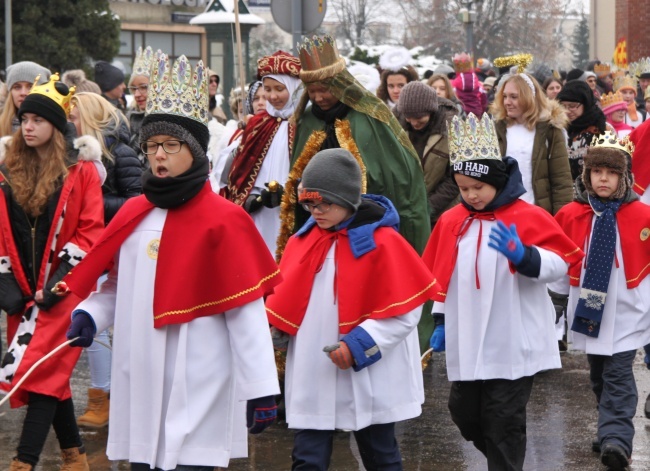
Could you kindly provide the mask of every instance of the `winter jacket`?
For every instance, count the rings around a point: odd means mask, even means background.
[[[133,109],[129,111],[127,116],[129,121],[130,133],[129,146],[133,149],[141,163],[142,167],[146,170],[149,166],[147,157],[141,152],[140,143],[140,134],[145,112]]]
[[[432,227],[443,212],[457,204],[459,200],[459,190],[449,170],[450,165],[449,158],[449,147],[446,124],[453,116],[459,114],[453,102],[439,97],[438,110],[432,114],[427,129],[429,136],[420,157],[423,170]],[[398,115],[399,122],[411,137],[414,131],[410,124],[403,117]]]
[[[532,185],[536,205],[555,215],[561,207],[572,201],[573,189],[573,183],[569,163],[565,136],[563,131],[565,116],[559,104],[551,101],[549,110],[543,113],[536,125],[532,156]],[[507,128],[505,120],[499,120],[495,124],[502,155],[505,155],[507,146],[506,136]]]
[[[131,197],[140,195],[142,191],[141,179],[143,170],[137,155],[133,149],[128,145],[130,136],[126,123],[122,123],[116,135],[105,136],[105,145],[113,157],[112,161],[103,155],[102,160],[107,170],[107,177],[102,187],[104,202],[104,212],[105,222],[107,225],[127,199]]]

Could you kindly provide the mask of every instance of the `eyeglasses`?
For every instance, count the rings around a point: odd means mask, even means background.
[[[584,106],[580,103],[572,103],[562,102],[561,104],[568,110],[572,111],[576,110],[582,106]]]
[[[148,85],[146,84],[145,84],[138,86],[134,86],[128,87],[128,88],[132,94],[134,94],[139,91],[141,93],[146,94],[148,90]]]
[[[332,203],[324,202],[323,202],[315,204],[313,203],[302,203],[301,205],[306,211],[311,212],[315,210],[317,210],[321,213],[326,213],[331,209],[332,205]]]
[[[159,146],[162,146],[163,150],[166,154],[175,154],[181,151],[182,145],[186,143],[185,141],[177,140],[168,140],[160,143],[153,141],[146,141],[141,143],[140,146],[141,150],[144,154],[149,155],[157,153]]]

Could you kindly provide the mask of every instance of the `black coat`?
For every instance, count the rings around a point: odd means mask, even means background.
[[[112,155],[113,159],[102,156],[102,161],[106,167],[107,177],[102,187],[104,202],[104,221],[107,225],[127,199],[142,194],[142,167],[137,155],[129,145],[130,134],[127,126],[124,122],[119,129],[118,135],[105,136],[105,145]]]

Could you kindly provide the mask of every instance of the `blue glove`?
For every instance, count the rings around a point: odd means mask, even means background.
[[[434,352],[441,352],[445,351],[446,347],[445,338],[445,328],[444,324],[439,324],[441,325],[436,326],[430,340],[430,346]]]
[[[74,347],[89,347],[93,342],[96,331],[96,327],[94,322],[90,315],[86,312],[81,310],[73,311],[73,320],[67,332],[66,336],[68,340],[78,337],[80,337],[70,345]]]
[[[277,416],[277,406],[275,400],[275,396],[268,396],[260,398],[252,399],[247,401],[247,426],[250,434],[258,434],[260,433],[274,422]]]
[[[520,264],[524,257],[525,251],[524,247],[517,233],[515,224],[511,224],[509,229],[502,221],[497,221],[497,226],[492,228],[489,238],[488,246],[497,250],[505,255],[515,266]]]

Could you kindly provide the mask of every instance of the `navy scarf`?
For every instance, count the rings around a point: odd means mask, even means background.
[[[583,281],[571,329],[576,332],[592,337],[597,338],[599,334],[616,247],[616,214],[622,204],[622,200],[611,200],[603,201],[589,195],[589,203],[597,216],[589,248],[586,271]]]

